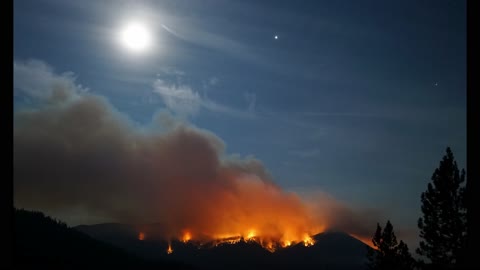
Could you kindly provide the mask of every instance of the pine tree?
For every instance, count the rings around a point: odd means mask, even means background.
[[[456,264],[466,238],[466,219],[465,188],[463,184],[465,180],[465,170],[459,171],[451,149],[447,146],[446,154],[440,162],[439,166],[434,172],[431,178],[432,182],[428,184],[427,190],[422,193],[421,197],[423,217],[418,220],[418,226],[420,230],[420,236],[423,240],[420,243],[417,253],[430,259],[433,266],[442,267],[452,266]]]
[[[397,247],[397,261],[399,266],[400,264],[401,269],[414,269],[416,264],[415,261],[409,251],[407,244],[405,243],[401,240]]]
[[[377,250],[369,249],[367,254],[369,262],[368,263],[368,267],[373,270],[381,270],[385,269],[402,270],[413,269],[415,261],[414,260],[409,252],[408,247],[402,240],[399,244],[394,233],[392,224],[388,221],[382,233],[382,229],[378,223],[376,231],[372,240],[373,245],[377,248]]]

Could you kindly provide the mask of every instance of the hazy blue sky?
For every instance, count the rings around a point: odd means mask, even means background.
[[[447,147],[451,146],[461,168],[466,167],[466,9],[464,1],[423,0],[407,1],[189,1],[70,1],[50,0],[28,1],[14,1],[14,60],[19,67],[34,69],[45,64],[52,74],[72,73],[78,83],[92,93],[103,96],[117,109],[137,123],[139,128],[150,124],[155,113],[164,110],[203,129],[211,131],[223,140],[227,146],[226,151],[244,156],[252,155],[263,162],[279,185],[286,189],[299,192],[320,189],[347,203],[382,209],[396,227],[415,230],[420,211],[420,196]],[[116,36],[123,24],[131,18],[142,21],[149,27],[154,39],[153,46],[145,52],[136,53],[123,49]],[[35,105],[35,99],[26,91],[16,91],[14,99],[15,109]],[[16,69],[15,88],[21,83]]]

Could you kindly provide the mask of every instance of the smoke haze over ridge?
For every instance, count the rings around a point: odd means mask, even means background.
[[[168,113],[160,113],[149,127],[139,128],[123,114],[115,109],[104,97],[92,94],[76,83],[72,73],[57,75],[45,63],[32,62],[14,63],[15,77],[15,91],[39,100],[41,105],[34,109],[17,109],[14,116],[14,195],[16,207],[32,208],[54,213],[73,213],[78,210],[81,214],[101,217],[118,222],[139,224],[157,222],[162,225],[166,237],[180,237],[186,229],[195,237],[207,236],[212,238],[251,233],[270,240],[299,240],[306,234],[313,234],[329,229],[338,229],[361,236],[370,236],[372,226],[377,220],[376,213],[355,211],[333,198],[322,193],[308,201],[295,193],[286,191],[276,185],[261,161],[251,157],[244,158],[226,153],[226,143],[213,133],[177,119]]]

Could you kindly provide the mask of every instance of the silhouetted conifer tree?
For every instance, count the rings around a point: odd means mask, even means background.
[[[466,217],[465,188],[463,184],[465,180],[465,170],[459,171],[451,149],[447,146],[446,154],[440,162],[439,166],[434,172],[431,178],[432,182],[428,184],[427,190],[422,193],[421,197],[423,217],[418,220],[418,226],[420,230],[420,236],[423,240],[420,243],[417,253],[430,259],[432,266],[441,267],[447,267],[454,266],[457,262],[465,242],[466,236]]]
[[[388,221],[382,233],[382,229],[378,223],[376,231],[372,240],[373,245],[377,248],[377,250],[369,249],[367,255],[369,260],[368,265],[369,269],[375,270],[392,269],[394,270],[413,269],[415,262],[408,250],[408,246],[401,240],[399,244],[393,231],[393,225]]]

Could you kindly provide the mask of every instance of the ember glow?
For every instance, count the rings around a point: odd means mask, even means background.
[[[219,234],[208,236],[204,234],[202,237],[195,238],[189,230],[183,230],[183,233],[177,237],[173,237],[168,240],[169,242],[167,252],[171,253],[172,250],[170,242],[174,240],[186,243],[190,241],[199,246],[208,245],[206,246],[212,245],[216,246],[226,244],[236,244],[242,241],[249,242],[256,242],[264,248],[271,252],[274,252],[280,248],[285,248],[297,244],[301,244],[307,247],[314,245],[315,241],[309,234],[305,233],[293,234],[289,232],[278,232],[275,234],[267,232],[264,234],[257,234],[257,231],[252,229],[247,231],[243,234]],[[319,231],[316,233],[320,233],[323,231]],[[198,233],[197,235],[202,235]]]
[[[313,239],[308,235],[305,235],[303,241],[303,242],[306,247],[311,246],[315,243]]]
[[[143,241],[145,238],[145,233],[141,232],[140,232],[138,236],[138,240]]]
[[[182,237],[182,242],[186,243],[187,242],[190,240],[191,240],[191,235],[189,231],[185,231]]]
[[[247,239],[251,239],[255,237],[255,230],[250,230],[247,236]]]

